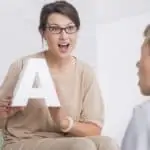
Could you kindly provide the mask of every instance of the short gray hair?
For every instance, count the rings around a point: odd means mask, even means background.
[[[143,33],[144,37],[149,37],[150,35],[150,24],[148,24],[145,29]]]

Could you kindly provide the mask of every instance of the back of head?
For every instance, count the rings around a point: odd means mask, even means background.
[[[150,46],[150,35],[145,37],[143,45],[147,45]]]
[[[143,33],[144,37],[146,37],[150,36],[150,24],[148,24],[145,29]]]

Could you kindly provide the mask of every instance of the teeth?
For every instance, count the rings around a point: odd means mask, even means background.
[[[69,44],[60,44],[58,45],[66,46]]]
[[[64,46],[68,47],[70,45],[68,44],[58,44],[59,47],[63,47]]]

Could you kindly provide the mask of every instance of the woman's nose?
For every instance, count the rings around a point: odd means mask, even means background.
[[[63,30],[60,34],[60,39],[64,40],[68,38],[68,34]]]

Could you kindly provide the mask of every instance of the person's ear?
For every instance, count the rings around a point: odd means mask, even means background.
[[[39,30],[39,31],[41,35],[42,39],[46,40],[45,33],[43,30]]]

